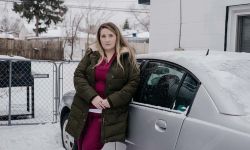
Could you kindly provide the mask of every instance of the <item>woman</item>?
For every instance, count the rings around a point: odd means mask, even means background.
[[[76,91],[70,113],[66,131],[76,139],[78,147],[78,150],[101,150],[105,143],[117,141],[124,141],[127,125],[128,109],[129,103],[137,89],[139,81],[139,70],[137,66],[134,51],[125,41],[120,32],[117,26],[109,22],[110,23],[105,23],[100,26],[97,33],[97,41],[95,45],[90,47],[86,52],[84,57],[79,64],[74,73],[74,84]]]

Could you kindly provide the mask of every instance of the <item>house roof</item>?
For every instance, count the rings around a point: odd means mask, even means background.
[[[126,37],[132,37],[145,38],[149,38],[149,32],[142,32],[135,30],[123,30],[122,33],[123,36]]]
[[[11,34],[5,32],[1,32],[3,33],[0,33],[0,38],[14,39],[16,38]]]

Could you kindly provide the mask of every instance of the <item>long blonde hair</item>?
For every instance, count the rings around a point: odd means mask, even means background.
[[[105,28],[106,29],[110,30],[112,32],[116,35],[116,39],[115,50],[118,64],[124,71],[124,68],[121,63],[121,52],[122,48],[126,48],[128,49],[129,57],[129,62],[131,63],[133,67],[137,67],[136,63],[135,54],[135,50],[130,46],[129,45],[126,40],[125,40],[121,34],[120,30],[118,28],[115,24],[111,22],[109,22],[101,24],[97,32],[97,47],[99,52],[101,56],[96,66],[97,66],[102,62],[105,57],[105,52],[101,44],[100,38],[101,32],[101,30]]]

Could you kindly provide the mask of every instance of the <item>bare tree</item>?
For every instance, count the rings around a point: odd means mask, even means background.
[[[83,29],[87,34],[87,40],[85,46],[88,47],[90,43],[90,35],[95,35],[97,31],[97,30],[101,23],[105,22],[111,17],[112,13],[110,11],[100,10],[96,8],[98,8],[102,5],[101,3],[97,4],[94,4],[95,1],[91,0],[89,0],[88,3],[88,10],[87,8],[84,12],[84,20],[85,20],[84,24],[85,24]]]
[[[135,6],[130,6],[130,11],[131,13],[134,17],[138,23],[137,25],[141,26],[142,29],[149,32],[150,23],[150,19],[149,6],[147,5],[139,5],[139,8],[135,9]],[[143,10],[144,11],[139,11],[139,10]]]
[[[10,31],[12,31],[19,34],[21,30],[22,24],[21,19],[20,18],[16,18],[13,23],[9,24],[10,26]]]
[[[64,24],[66,35],[66,39],[64,42],[64,47],[65,49],[67,42],[71,47],[71,51],[69,57],[72,61],[73,58],[74,50],[76,46],[76,42],[79,40],[78,33],[83,32],[87,33],[86,39],[85,48],[87,48],[91,42],[91,35],[95,35],[100,24],[108,20],[111,16],[111,12],[109,11],[102,10],[98,9],[101,5],[99,1],[91,0],[84,2],[87,7],[81,10],[69,10],[67,15],[65,19],[64,20]],[[97,3],[94,2],[99,2]]]
[[[80,24],[84,16],[83,13],[79,14],[75,14],[72,20],[72,14],[71,12],[70,17],[69,26],[66,21],[64,24],[66,31],[66,39],[64,45],[65,48],[65,44],[68,43],[71,45],[70,61],[71,60],[73,59],[74,47],[75,43],[78,38],[77,33],[79,29]]]
[[[1,16],[0,23],[0,29],[1,29],[5,32],[13,32],[17,34],[19,34],[21,29],[22,22],[20,18],[21,17],[11,16],[9,15],[9,11],[6,5],[2,11],[3,11],[3,12]]]

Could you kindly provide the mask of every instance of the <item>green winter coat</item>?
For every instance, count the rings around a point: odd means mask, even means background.
[[[104,143],[116,141],[124,141],[127,127],[128,113],[128,109],[129,103],[137,89],[139,82],[139,69],[131,66],[128,60],[128,53],[127,48],[123,48],[121,55],[121,62],[124,68],[124,72],[118,65],[116,58],[112,63],[108,72],[106,80],[106,88],[105,93],[110,104],[112,108],[104,109],[102,112],[101,141]],[[80,136],[82,131],[85,125],[90,104],[93,98],[98,95],[94,89],[95,81],[94,69],[93,68],[97,63],[100,57],[99,52],[89,49],[86,52],[84,57],[79,64],[75,71],[74,76],[74,84],[76,91],[69,116],[68,123],[66,127],[66,131],[70,134],[77,140]]]

